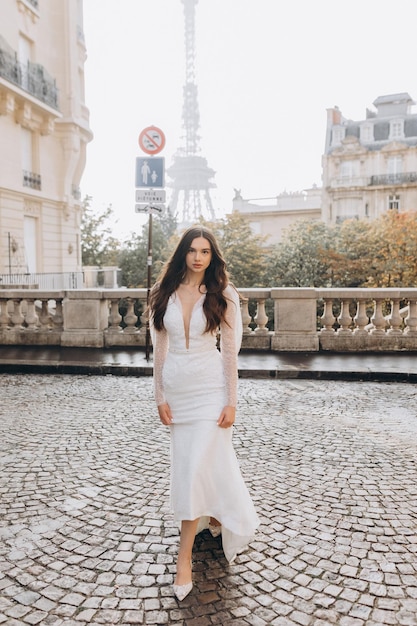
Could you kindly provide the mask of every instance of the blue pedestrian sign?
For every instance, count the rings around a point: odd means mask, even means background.
[[[164,188],[164,157],[136,157],[136,173],[135,177],[136,185],[135,183],[136,188]]]

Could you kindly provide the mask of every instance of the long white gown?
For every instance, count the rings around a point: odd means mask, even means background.
[[[225,319],[228,323],[221,323],[221,353],[216,346],[216,333],[205,333],[206,320],[203,310],[204,294],[193,307],[190,323],[188,349],[186,343],[181,299],[176,292],[169,300],[164,318],[164,331],[152,331],[154,358],[155,398],[157,405],[168,402],[173,416],[171,431],[171,507],[176,521],[199,519],[197,533],[208,527],[209,517],[215,517],[222,525],[222,544],[226,558],[230,563],[245,548],[254,536],[259,520],[247,488],[243,480],[232,442],[232,428],[219,428],[217,421],[224,406],[236,406],[237,382],[237,354],[240,348],[242,329],[238,293],[229,285],[224,293],[228,303]]]

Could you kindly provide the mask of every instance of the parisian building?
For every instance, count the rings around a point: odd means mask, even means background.
[[[317,186],[300,191],[290,192],[283,192],[274,197],[246,199],[242,197],[240,189],[235,189],[235,196],[233,200],[233,210],[242,214],[250,224],[252,232],[265,238],[264,243],[265,247],[273,246],[281,241],[286,230],[296,221],[321,220],[321,203],[322,189]]]
[[[0,45],[0,275],[4,283],[8,275],[55,273],[63,274],[81,271],[81,248],[80,235],[81,211],[80,182],[86,162],[86,147],[92,136],[84,94],[84,64],[87,56],[83,33],[83,0],[1,0]]]
[[[322,201],[322,219],[327,223],[338,223],[346,219],[377,218],[388,210],[405,211],[417,211],[417,115],[414,111],[415,102],[407,92],[377,97],[373,104],[375,109],[367,109],[365,119],[356,121],[345,118],[337,107],[328,109],[325,150],[322,161],[323,194]]]

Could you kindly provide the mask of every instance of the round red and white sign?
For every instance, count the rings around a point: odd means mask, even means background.
[[[140,147],[145,153],[153,155],[159,153],[164,148],[165,144],[165,136],[162,130],[154,126],[149,126],[142,130],[139,136],[138,142]]]

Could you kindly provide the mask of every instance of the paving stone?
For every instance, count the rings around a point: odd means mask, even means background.
[[[11,626],[37,624],[48,626],[171,624],[181,626],[383,626],[387,624],[417,626],[417,490],[417,427],[415,386],[406,384],[295,380],[241,380],[234,440],[242,471],[261,519],[261,526],[249,549],[228,566],[218,543],[205,531],[195,539],[194,556],[194,589],[184,602],[177,602],[171,589],[178,546],[178,529],[169,511],[169,432],[157,420],[150,379],[129,377],[0,374],[2,393],[0,431],[2,472],[0,478],[0,624]]]

